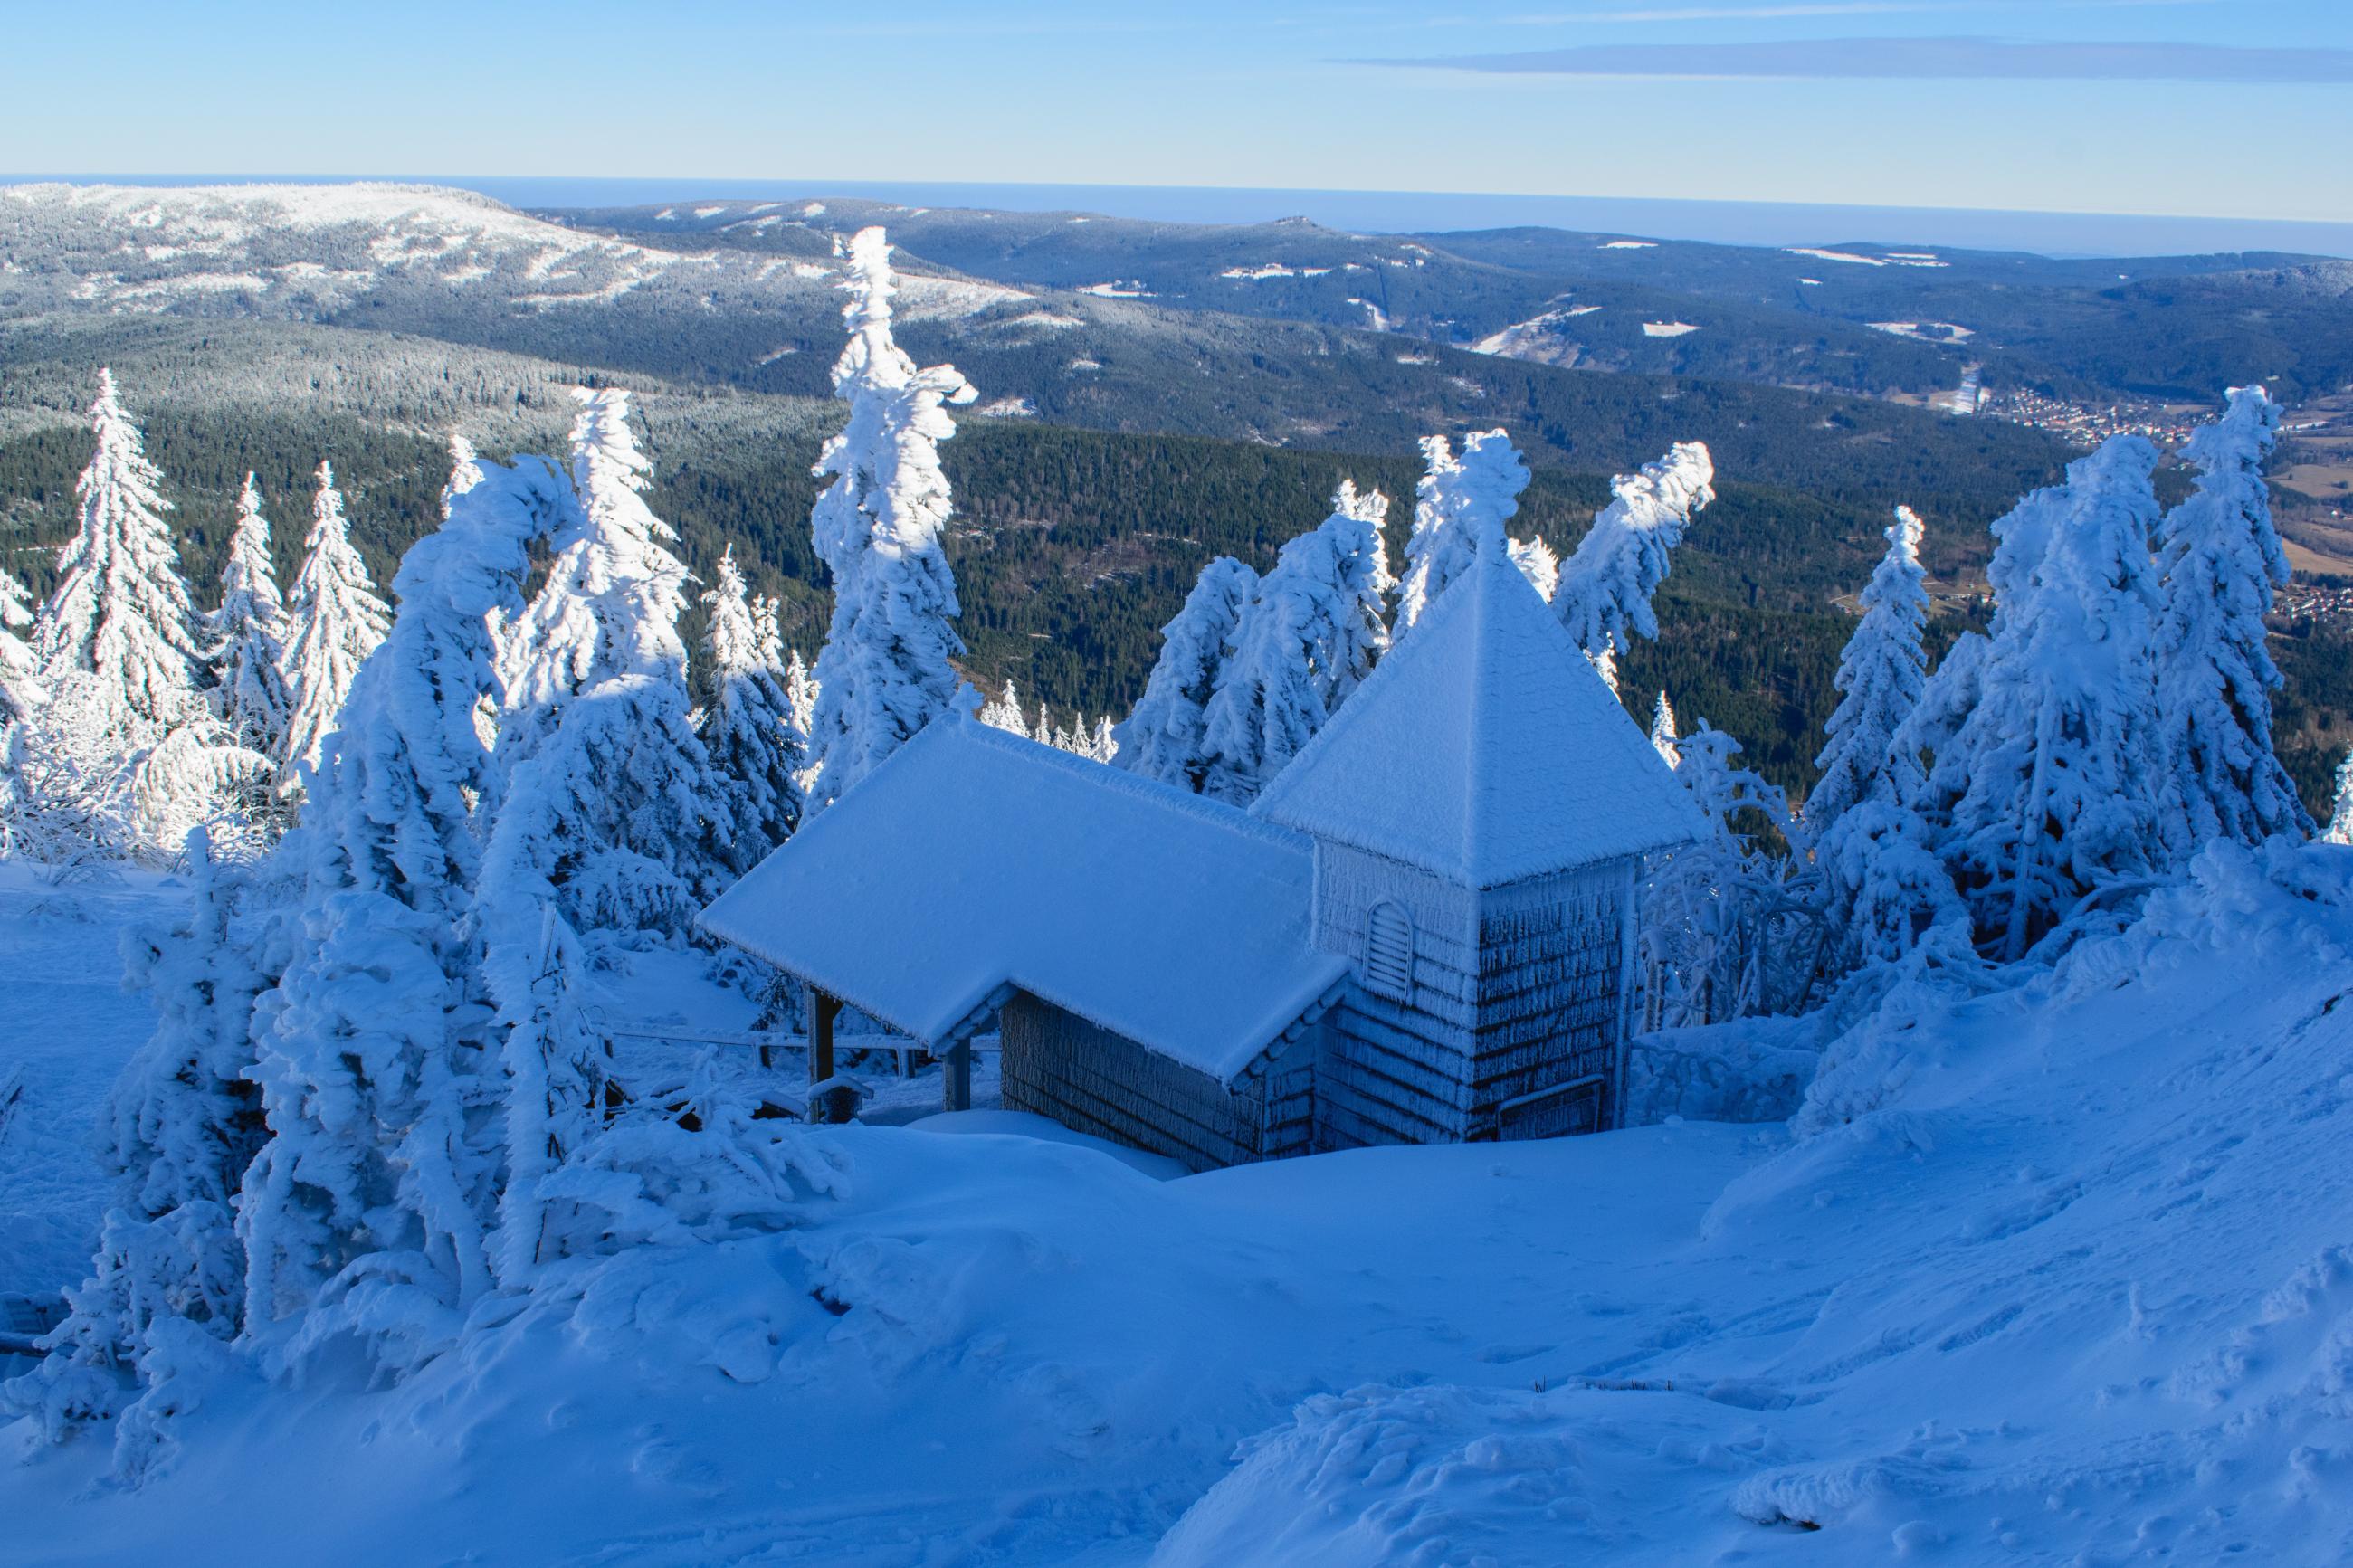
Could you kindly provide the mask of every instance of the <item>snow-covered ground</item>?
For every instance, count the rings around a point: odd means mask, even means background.
[[[90,1142],[107,1091],[119,1068],[153,1026],[147,998],[123,991],[121,943],[127,928],[168,921],[187,895],[177,881],[128,870],[108,880],[53,887],[23,862],[0,862],[0,1293],[53,1294],[85,1273],[98,1221],[110,1194]],[[22,1368],[0,1357],[0,1374]]]
[[[368,1391],[323,1370],[298,1390],[227,1378],[208,1387],[175,1462],[135,1492],[108,1483],[104,1436],[47,1451],[0,1432],[0,1559],[26,1562],[1156,1564],[2125,1563],[2339,1564],[2353,1556],[2353,854],[2318,846],[2259,862],[2220,851],[2137,932],[2093,944],[2026,990],[1912,992],[1828,1051],[1811,1101],[1792,1125],[1669,1124],[1547,1143],[1366,1151],[1162,1181],[1094,1148],[991,1130],[987,1118],[821,1133],[850,1170],[847,1197],[811,1200],[798,1228],[730,1244],[646,1248],[597,1266],[567,1291],[480,1313],[463,1347],[395,1389]],[[30,886],[5,884],[0,937],[42,977],[7,997],[6,1058],[58,1084],[61,1125],[142,1030],[138,1004],[108,992],[108,922],[150,911],[164,889],[80,895],[93,919],[57,923]],[[62,1124],[31,1163],[76,1158]],[[685,995],[688,962],[648,982]],[[7,1175],[31,1168],[11,1132]]]
[[[1956,323],[1936,321],[1894,321],[1867,322],[1872,329],[1896,335],[1931,342],[1960,342],[1975,336],[1974,330]]]

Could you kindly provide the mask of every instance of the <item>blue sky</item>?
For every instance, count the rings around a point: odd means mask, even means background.
[[[1654,196],[2346,220],[2353,211],[2353,0],[1461,0],[1441,5],[900,0],[890,7],[721,0],[342,6],[252,1],[201,6],[117,0],[102,39],[69,5],[22,4],[0,12],[14,68],[0,78],[0,171],[70,173],[565,174],[1230,185]]]

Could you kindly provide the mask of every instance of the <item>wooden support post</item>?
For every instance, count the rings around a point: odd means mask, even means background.
[[[950,1112],[971,1110],[972,1093],[971,1085],[973,1049],[969,1037],[956,1041],[943,1058],[944,1092],[944,1110]]]
[[[842,1097],[830,1091],[820,1095],[815,1087],[832,1079],[836,1074],[835,1026],[843,1003],[811,984],[807,993],[808,1038],[809,1110],[812,1120],[822,1121],[839,1121],[838,1109]]]

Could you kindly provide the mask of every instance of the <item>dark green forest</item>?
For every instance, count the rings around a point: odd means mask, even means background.
[[[1142,688],[1165,623],[1210,556],[1229,553],[1264,570],[1284,541],[1320,521],[1343,476],[1388,493],[1393,558],[1408,534],[1418,457],[1296,450],[1187,437],[1122,434],[1012,421],[969,420],[944,450],[958,508],[946,545],[958,581],[969,674],[991,689],[1009,679],[1060,712],[1124,714]],[[1806,491],[1720,477],[1717,500],[1696,522],[1660,599],[1661,638],[1635,648],[1622,664],[1626,702],[1644,722],[1656,690],[1667,689],[1686,728],[1702,717],[1743,741],[1751,764],[1794,792],[1810,784],[1821,722],[1837,700],[1831,680],[1852,620],[1841,605],[1869,575],[1891,500],[1911,488],[1930,529],[1927,561],[1951,610],[1934,627],[1938,648],[1968,619],[1989,542],[1985,524],[2046,472],[1947,455],[1942,473],[1889,471],[1875,442],[1863,463]],[[399,552],[436,520],[448,458],[444,443],[341,416],[192,411],[168,404],[145,416],[149,453],[164,471],[188,576],[208,604],[243,473],[259,474],[285,581],[298,565],[318,457],[330,457],[346,495],[353,536],[385,592]],[[812,656],[823,637],[828,605],[806,531],[819,434],[745,442],[671,415],[655,416],[647,446],[658,467],[650,504],[680,531],[682,553],[699,574],[732,542],[758,589],[782,597],[786,638]],[[89,452],[84,432],[60,426],[0,441],[0,559],[45,591],[53,552],[73,525],[73,482]],[[2331,771],[2353,728],[2346,701],[2353,644],[2306,626],[2274,640],[2289,684],[2279,703],[2279,743],[2309,804],[2326,808]],[[1513,530],[1542,535],[1566,557],[1608,498],[1607,471],[1539,467]],[[1990,424],[1947,422],[1960,436],[2001,432]],[[1719,476],[1747,471],[1718,454]],[[549,406],[552,437],[565,411]]]

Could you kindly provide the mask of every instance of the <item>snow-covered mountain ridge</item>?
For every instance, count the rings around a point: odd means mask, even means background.
[[[749,303],[830,310],[832,269],[818,262],[723,253],[693,255],[577,231],[520,213],[472,192],[385,184],[124,187],[54,184],[0,186],[0,312],[74,308],[316,319],[402,289],[462,291],[522,310],[607,302],[644,290],[700,293],[707,308]],[[905,308],[913,317],[959,316],[1029,300],[1018,289],[951,279],[910,277]]]

